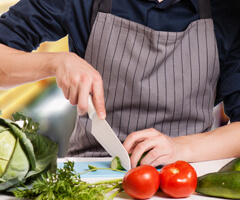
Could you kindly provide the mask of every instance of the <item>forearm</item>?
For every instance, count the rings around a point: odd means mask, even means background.
[[[174,142],[175,141],[182,146],[182,155],[187,161],[191,162],[195,162],[209,160],[220,159],[232,157],[240,157],[240,148],[239,144],[240,138],[240,122],[235,122],[208,132],[187,136],[180,137],[178,138],[174,138]]]
[[[0,45],[0,61],[1,59],[0,66],[0,89],[7,89],[19,85],[26,83],[35,81],[49,77],[54,76],[56,66],[54,61],[57,53],[30,53],[13,49],[1,44]]]
[[[13,49],[0,44],[0,90],[5,89],[26,83],[35,81],[49,77],[55,76],[57,84],[62,90],[65,97],[74,105],[78,105],[80,115],[81,114],[85,114],[87,110],[89,93],[92,93],[94,105],[99,117],[104,120],[106,114],[105,107],[103,84],[102,78],[99,72],[92,67],[91,65],[74,53],[69,52],[45,53],[29,53]]]

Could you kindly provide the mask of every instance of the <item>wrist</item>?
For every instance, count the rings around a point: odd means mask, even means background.
[[[179,147],[178,146],[179,155],[180,159],[181,159],[187,162],[196,162],[201,160],[202,159],[202,155],[201,148],[200,148],[203,138],[202,139],[203,135],[201,134],[195,134],[193,135],[182,136],[174,138],[173,138],[176,143]]]
[[[178,160],[183,160],[189,162],[190,159],[191,161],[191,151],[190,144],[187,137],[185,136],[181,136],[173,138],[173,141],[176,143],[177,147]]]
[[[61,65],[60,64],[62,61],[62,57],[63,57],[61,52],[57,52],[59,53],[44,53],[45,55],[44,54],[43,64],[44,68],[48,74],[49,77],[56,76],[57,67]]]

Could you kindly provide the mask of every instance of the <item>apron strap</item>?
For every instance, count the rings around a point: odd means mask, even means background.
[[[112,0],[93,0],[92,13],[90,22],[91,24],[91,28],[93,25],[98,12],[110,13],[111,12],[112,4]],[[198,0],[199,10],[200,15],[200,19],[204,19],[211,18],[211,5],[210,0]]]
[[[98,12],[109,13],[111,12],[112,4],[112,0],[93,0],[92,12],[91,19],[90,24],[91,22],[91,28],[93,25]]]
[[[213,17],[211,15],[211,5],[210,0],[198,0],[199,11],[200,15],[200,19],[205,19]]]

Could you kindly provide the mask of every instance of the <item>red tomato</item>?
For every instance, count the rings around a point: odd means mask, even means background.
[[[134,198],[139,199],[147,199],[151,197],[158,191],[160,182],[159,173],[155,167],[148,165],[143,165],[132,169],[127,172],[123,178],[122,184],[125,191],[128,195]]]
[[[164,193],[172,197],[177,198],[181,198],[190,196],[195,190],[197,186],[197,174],[195,170],[191,165],[184,161],[177,161],[177,162],[167,165],[162,168],[159,173],[160,175],[160,187]]]

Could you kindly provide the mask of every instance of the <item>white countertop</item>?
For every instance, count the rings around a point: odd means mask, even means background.
[[[205,161],[207,162],[191,163],[191,164],[195,169],[197,173],[198,177],[199,176],[209,173],[218,171],[219,169],[227,163],[231,161],[233,159],[222,159],[224,160]],[[108,161],[112,159],[110,158],[65,158],[63,159],[59,159],[60,162],[62,162],[66,160],[71,160],[76,162],[83,161]],[[184,198],[184,200],[218,200],[223,198],[218,198],[202,196],[197,194],[194,194],[187,198]],[[158,192],[155,196],[150,199],[152,200],[169,199],[173,199],[166,196],[161,192]],[[131,198],[123,192],[122,192],[114,199],[118,200],[129,199],[129,200],[133,198]],[[0,199],[3,200],[16,200],[16,198],[9,196],[4,195],[0,195]],[[86,178],[85,181],[93,182],[99,180],[99,178]]]

